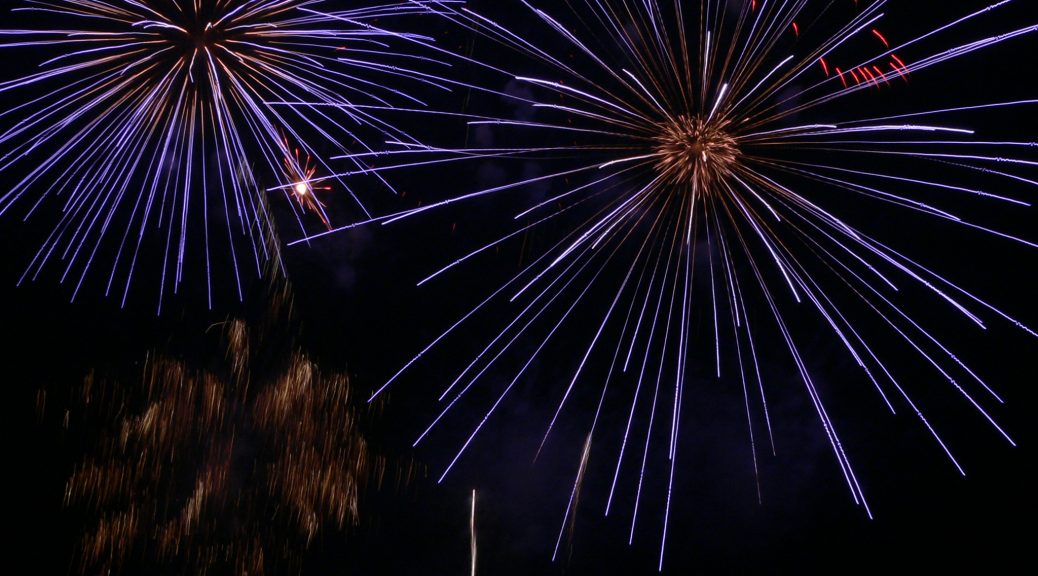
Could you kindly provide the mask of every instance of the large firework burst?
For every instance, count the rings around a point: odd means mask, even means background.
[[[1023,210],[1036,182],[1022,171],[1038,165],[1020,140],[985,140],[965,123],[974,114],[1034,105],[1037,101],[971,102],[906,111],[890,99],[860,107],[863,98],[906,93],[926,69],[1036,32],[1033,23],[992,36],[971,32],[975,23],[1014,6],[1010,0],[962,10],[959,16],[904,41],[882,32],[885,2],[758,1],[642,2],[611,0],[571,2],[554,13],[520,2],[555,38],[530,33],[466,8],[442,10],[451,21],[515,50],[530,65],[520,74],[491,62],[481,64],[484,74],[507,73],[513,86],[504,94],[528,108],[517,118],[461,113],[472,125],[507,132],[507,146],[467,148],[404,146],[401,165],[510,158],[535,160],[541,174],[434,202],[381,220],[392,222],[479,198],[494,199],[532,188],[515,230],[459,258],[422,283],[536,230],[564,230],[561,237],[423,350],[405,370],[494,301],[507,300],[520,310],[454,378],[441,397],[446,406],[419,441],[461,406],[479,411],[483,416],[442,475],[448,473],[567,321],[590,322],[588,342],[573,349],[574,373],[563,383],[545,441],[575,396],[594,399],[589,440],[608,428],[619,441],[605,466],[612,481],[605,513],[620,490],[631,490],[630,536],[633,540],[652,461],[666,463],[660,567],[663,561],[695,350],[706,347],[718,378],[727,366],[741,389],[755,470],[760,446],[773,443],[762,349],[783,351],[791,358],[854,500],[872,514],[826,399],[834,390],[813,380],[792,319],[810,310],[854,360],[886,407],[915,416],[956,468],[961,465],[925,415],[918,386],[899,375],[899,367],[882,356],[894,343],[912,352],[1007,441],[1014,442],[989,411],[1000,397],[925,323],[913,302],[924,292],[949,316],[981,329],[1000,321],[1037,335],[1020,321],[895,245],[874,219],[913,213],[956,229],[996,236],[999,241],[1034,248],[1035,243],[984,224],[977,212],[963,213],[964,201]],[[530,351],[499,387],[488,376],[507,352]],[[559,542],[578,499],[589,458],[583,452]],[[599,418],[618,402],[621,420]],[[619,482],[623,470],[632,470],[637,482]],[[888,113],[862,115],[885,105]]]
[[[0,83],[0,94],[8,99],[0,110],[0,171],[16,181],[0,195],[0,215],[20,203],[31,212],[55,209],[58,221],[22,278],[35,278],[50,261],[62,260],[62,280],[73,281],[77,293],[96,260],[110,260],[105,293],[121,291],[124,302],[139,263],[160,257],[161,291],[178,288],[187,272],[205,276],[211,304],[214,276],[234,282],[241,297],[243,268],[259,270],[270,255],[265,249],[271,218],[264,209],[266,189],[283,191],[304,230],[309,220],[327,224],[328,217],[309,179],[326,168],[327,155],[366,152],[365,141],[410,140],[407,134],[379,118],[376,110],[391,108],[391,102],[421,105],[406,89],[434,81],[412,68],[432,60],[407,51],[425,40],[381,27],[386,18],[426,12],[422,2],[373,3],[345,9],[321,0],[28,0],[13,13],[16,25],[25,17],[25,29],[1,29],[3,53],[41,63],[39,71]],[[341,180],[335,186],[342,194],[354,194]]]

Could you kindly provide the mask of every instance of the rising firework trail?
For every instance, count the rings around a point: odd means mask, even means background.
[[[474,489],[471,496],[470,527],[470,572],[471,576],[476,576],[477,572],[477,555],[478,551],[476,525],[476,509],[477,491]]]
[[[1005,44],[1034,42],[1035,22],[1005,26],[1018,2],[941,9],[955,14],[911,37],[887,30],[887,2],[587,0],[543,10],[523,0],[515,5],[548,34],[533,34],[468,7],[438,6],[450,22],[514,51],[523,63],[472,62],[486,79],[497,74],[519,88],[505,93],[524,110],[518,118],[468,112],[454,115],[510,143],[506,146],[436,147],[397,142],[396,163],[377,170],[510,158],[536,164],[540,174],[453,196],[373,220],[388,224],[464,203],[525,201],[508,232],[428,275],[423,285],[533,233],[556,237],[520,270],[435,339],[374,393],[375,398],[468,321],[499,303],[517,310],[448,384],[441,395],[442,411],[418,439],[420,443],[456,411],[477,410],[477,423],[439,479],[444,479],[550,345],[584,326],[584,345],[568,344],[574,369],[560,388],[541,448],[576,397],[597,400],[562,529],[564,534],[584,481],[592,441],[606,432],[617,439],[606,470],[611,482],[605,513],[614,514],[621,491],[633,504],[627,513],[631,541],[642,524],[650,486],[660,485],[659,568],[663,567],[677,485],[681,483],[680,446],[693,392],[690,381],[706,353],[711,374],[737,382],[755,472],[762,447],[776,451],[764,361],[776,352],[790,359],[852,498],[871,517],[870,506],[828,400],[835,390],[813,376],[798,327],[807,317],[826,329],[860,369],[879,403],[915,418],[955,469],[963,473],[961,462],[927,417],[924,388],[888,352],[900,346],[1010,445],[1015,442],[993,415],[1002,398],[925,319],[935,317],[982,332],[1001,324],[1038,336],[1018,318],[917,257],[875,222],[919,222],[943,233],[959,232],[1030,250],[1036,242],[984,222],[987,215],[1027,210],[1038,181],[1026,172],[1038,166],[1033,142],[979,135],[1015,128],[984,124],[984,114],[1032,108],[1038,99],[900,106],[888,96],[917,92],[932,67],[949,67],[969,55]],[[512,356],[519,362],[503,381],[487,376]],[[978,31],[994,23],[1003,29],[996,35]]]
[[[47,264],[60,264],[62,281],[72,283],[77,294],[91,269],[104,267],[106,294],[118,294],[124,303],[141,262],[160,260],[161,292],[176,291],[189,273],[206,278],[206,292],[211,306],[215,279],[225,267],[240,299],[244,273],[260,270],[271,254],[264,248],[273,223],[263,206],[268,189],[286,195],[302,230],[316,220],[327,227],[329,218],[316,194],[348,194],[361,204],[353,190],[339,179],[332,193],[312,185],[314,175],[328,172],[327,157],[370,151],[365,142],[413,139],[371,108],[422,107],[414,88],[440,85],[416,67],[439,65],[412,49],[428,39],[384,29],[388,19],[429,12],[422,1],[386,3],[362,2],[348,9],[320,0],[24,0],[11,17],[25,28],[0,30],[0,48],[5,55],[39,62],[38,70],[0,84],[0,172],[15,180],[0,196],[0,213],[54,211],[57,222],[21,279],[36,279]]]

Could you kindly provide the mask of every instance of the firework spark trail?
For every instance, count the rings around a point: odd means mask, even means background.
[[[27,0],[14,11],[29,20],[29,28],[0,30],[0,50],[39,51],[40,70],[0,84],[0,93],[16,102],[0,113],[0,171],[16,175],[16,183],[0,196],[0,215],[22,203],[30,216],[49,202],[62,205],[56,224],[20,280],[36,279],[51,261],[62,260],[62,281],[74,281],[73,299],[98,259],[112,257],[105,294],[120,290],[124,305],[141,261],[152,256],[146,243],[152,235],[162,246],[159,308],[167,290],[178,291],[191,267],[204,267],[207,297],[211,306],[214,292],[213,251],[224,241],[240,299],[244,269],[255,268],[258,275],[271,253],[265,248],[272,224],[265,210],[264,186],[284,193],[301,229],[306,231],[309,211],[325,226],[331,225],[317,193],[315,175],[332,173],[324,147],[345,158],[374,150],[364,143],[387,139],[414,142],[406,132],[383,120],[374,105],[391,111],[396,104],[425,106],[412,90],[418,87],[447,88],[418,67],[443,67],[441,62],[414,49],[430,39],[383,28],[382,20],[431,12],[423,0],[378,3],[344,10],[322,0],[115,0],[109,1]],[[368,213],[350,186],[337,177],[334,188],[347,192]],[[35,27],[45,20],[55,28]]]
[[[583,300],[603,304],[586,348],[576,348],[574,372],[551,415],[542,447],[583,380],[586,365],[600,348],[614,357],[600,394],[589,440],[607,395],[628,404],[606,509],[611,512],[629,444],[644,438],[629,534],[633,542],[653,445],[665,444],[668,470],[659,557],[662,569],[678,464],[691,350],[698,342],[691,325],[701,307],[711,332],[712,364],[736,367],[749,428],[750,459],[759,475],[755,419],[763,419],[772,453],[776,451],[760,357],[764,325],[792,361],[854,501],[872,513],[826,400],[831,392],[813,378],[791,322],[794,302],[816,313],[892,413],[903,407],[920,422],[959,473],[963,467],[929,420],[915,390],[882,353],[860,319],[868,318],[919,358],[1008,443],[1014,442],[986,404],[1003,398],[898,296],[909,288],[921,290],[980,330],[988,330],[992,315],[1034,337],[1035,331],[1007,312],[830,209],[845,201],[911,213],[1033,249],[1035,241],[993,228],[931,199],[937,194],[1025,210],[1032,203],[1017,190],[1033,191],[1038,182],[1020,171],[1038,166],[1029,154],[1034,142],[982,137],[969,123],[971,112],[1036,105],[1033,99],[945,105],[927,110],[866,115],[843,103],[863,91],[915,90],[914,77],[969,54],[1033,36],[1038,27],[1017,23],[1001,35],[973,37],[972,26],[1019,3],[1005,0],[961,14],[905,40],[878,28],[886,19],[884,0],[864,1],[856,12],[838,16],[837,3],[806,0],[746,2],[703,0],[700,4],[585,0],[551,14],[521,0],[530,17],[558,37],[553,49],[467,7],[431,3],[451,22],[520,53],[537,73],[487,64],[481,68],[529,88],[531,94],[511,97],[538,112],[533,121],[453,113],[473,125],[523,132],[523,137],[552,144],[480,149],[403,145],[372,173],[461,161],[535,157],[558,162],[540,175],[424,203],[419,207],[371,219],[383,224],[430,214],[449,205],[493,198],[532,185],[555,184],[561,188],[515,216],[518,226],[425,277],[421,285],[580,206],[591,212],[425,348],[374,393],[378,395],[492,301],[520,302],[521,311],[466,365],[447,393],[467,380],[421,437],[425,439],[473,390],[495,362],[520,341],[533,340],[536,350],[503,389],[485,391],[494,401],[443,473],[445,477],[516,385],[519,378]],[[637,382],[624,400],[609,382],[631,370]],[[532,322],[558,308],[558,315],[543,335],[533,331]],[[954,178],[966,172],[985,184],[964,185]],[[610,267],[619,269],[612,289],[605,285]],[[896,169],[875,161],[889,158],[904,163]],[[583,483],[586,452],[574,486]],[[571,520],[572,497],[560,534]],[[612,370],[621,353],[625,358],[618,374]]]
[[[583,488],[584,479],[590,455],[593,430],[585,441],[574,486],[567,504],[566,511],[552,557],[553,561],[557,560],[559,551],[564,537],[568,533],[568,548],[572,553],[573,538],[575,534],[577,513]]]

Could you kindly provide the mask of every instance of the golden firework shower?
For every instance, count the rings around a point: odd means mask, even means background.
[[[356,401],[347,375],[323,371],[311,358],[284,342],[286,333],[292,333],[292,301],[287,288],[277,289],[263,318],[254,324],[232,319],[219,327],[220,351],[204,368],[164,354],[150,354],[135,382],[118,381],[89,376],[73,399],[71,433],[80,428],[97,436],[67,482],[65,504],[86,516],[77,568],[85,573],[129,573],[140,569],[190,574],[278,574],[299,572],[305,554],[323,535],[340,534],[360,523],[361,496],[367,487],[382,486],[388,467],[386,459],[373,453],[361,430],[372,409]],[[408,465],[391,467],[398,483],[410,482],[415,468]]]

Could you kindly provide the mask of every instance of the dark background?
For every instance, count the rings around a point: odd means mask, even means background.
[[[891,417],[845,352],[814,319],[796,321],[812,375],[831,390],[830,407],[877,519],[871,521],[853,504],[790,363],[779,351],[766,358],[779,454],[762,458],[763,505],[757,504],[747,448],[741,395],[734,383],[718,385],[702,373],[689,411],[667,557],[668,573],[777,573],[876,569],[965,570],[1006,573],[1033,571],[1033,467],[1035,460],[1032,388],[1038,381],[1035,340],[996,320],[983,334],[920,297],[918,310],[931,328],[1004,395],[1007,403],[993,412],[1020,444],[1012,449],[909,351],[895,348],[884,358],[901,369],[905,379],[926,383],[929,415],[968,471],[960,477],[908,412]],[[414,454],[429,465],[429,476],[407,490],[373,495],[366,521],[351,535],[327,535],[308,557],[309,573],[456,574],[468,571],[468,490],[479,489],[480,574],[577,574],[654,572],[659,544],[657,510],[645,515],[633,547],[625,546],[628,516],[602,517],[613,444],[603,439],[601,457],[589,472],[571,555],[552,565],[550,559],[593,402],[580,402],[537,463],[531,462],[541,435],[587,337],[575,332],[537,365],[442,486],[434,483],[471,423],[462,417]],[[50,277],[23,287],[14,286],[48,222],[8,213],[0,223],[4,341],[5,383],[13,393],[4,404],[8,564],[27,564],[36,573],[67,573],[77,525],[61,507],[62,487],[74,457],[58,429],[38,422],[34,406],[38,389],[60,390],[76,384],[89,369],[126,367],[158,347],[192,359],[202,330],[241,309],[228,287],[212,312],[192,290],[172,299],[161,317],[154,316],[155,290],[141,282],[126,309],[91,288],[70,304],[71,290]],[[349,371],[358,390],[374,389],[493,286],[517,270],[526,241],[536,247],[543,237],[524,238],[420,290],[413,282],[498,233],[489,202],[394,226],[361,228],[285,252],[304,328],[300,343],[330,367]],[[952,227],[899,216],[887,208],[859,216],[873,230],[1029,324],[1035,324],[1036,251]],[[905,86],[848,101],[865,115],[1035,97],[1036,40],[1025,37],[918,74]],[[511,309],[501,305],[411,372],[391,392],[388,413],[372,437],[388,453],[407,455],[410,443],[436,413],[435,394]],[[503,163],[478,170],[446,169],[438,178],[400,177],[401,200],[372,186],[373,203],[379,209],[400,209],[420,198],[442,197],[524,173],[530,166]],[[892,2],[883,30],[902,40],[986,3]],[[982,128],[978,138],[1033,140],[1038,128],[1034,106],[955,118],[958,124]],[[1038,10],[1025,0],[1013,9],[978,22],[930,46],[949,46],[1038,22]],[[982,207],[965,215],[1035,240],[1035,209],[1010,209],[969,198],[960,205]],[[504,52],[424,23],[448,47],[504,60]],[[487,7],[530,33],[543,30],[506,6]],[[1003,192],[1033,200],[1035,188],[1007,186]],[[333,207],[341,222],[358,216],[344,203]],[[9,58],[2,65],[5,79],[25,69]],[[504,101],[485,104],[499,114],[515,113]],[[487,82],[506,90],[507,80],[487,75]],[[1016,154],[1035,160],[1031,148]],[[1038,170],[1016,172],[1034,179]],[[286,240],[298,234],[285,225]]]

